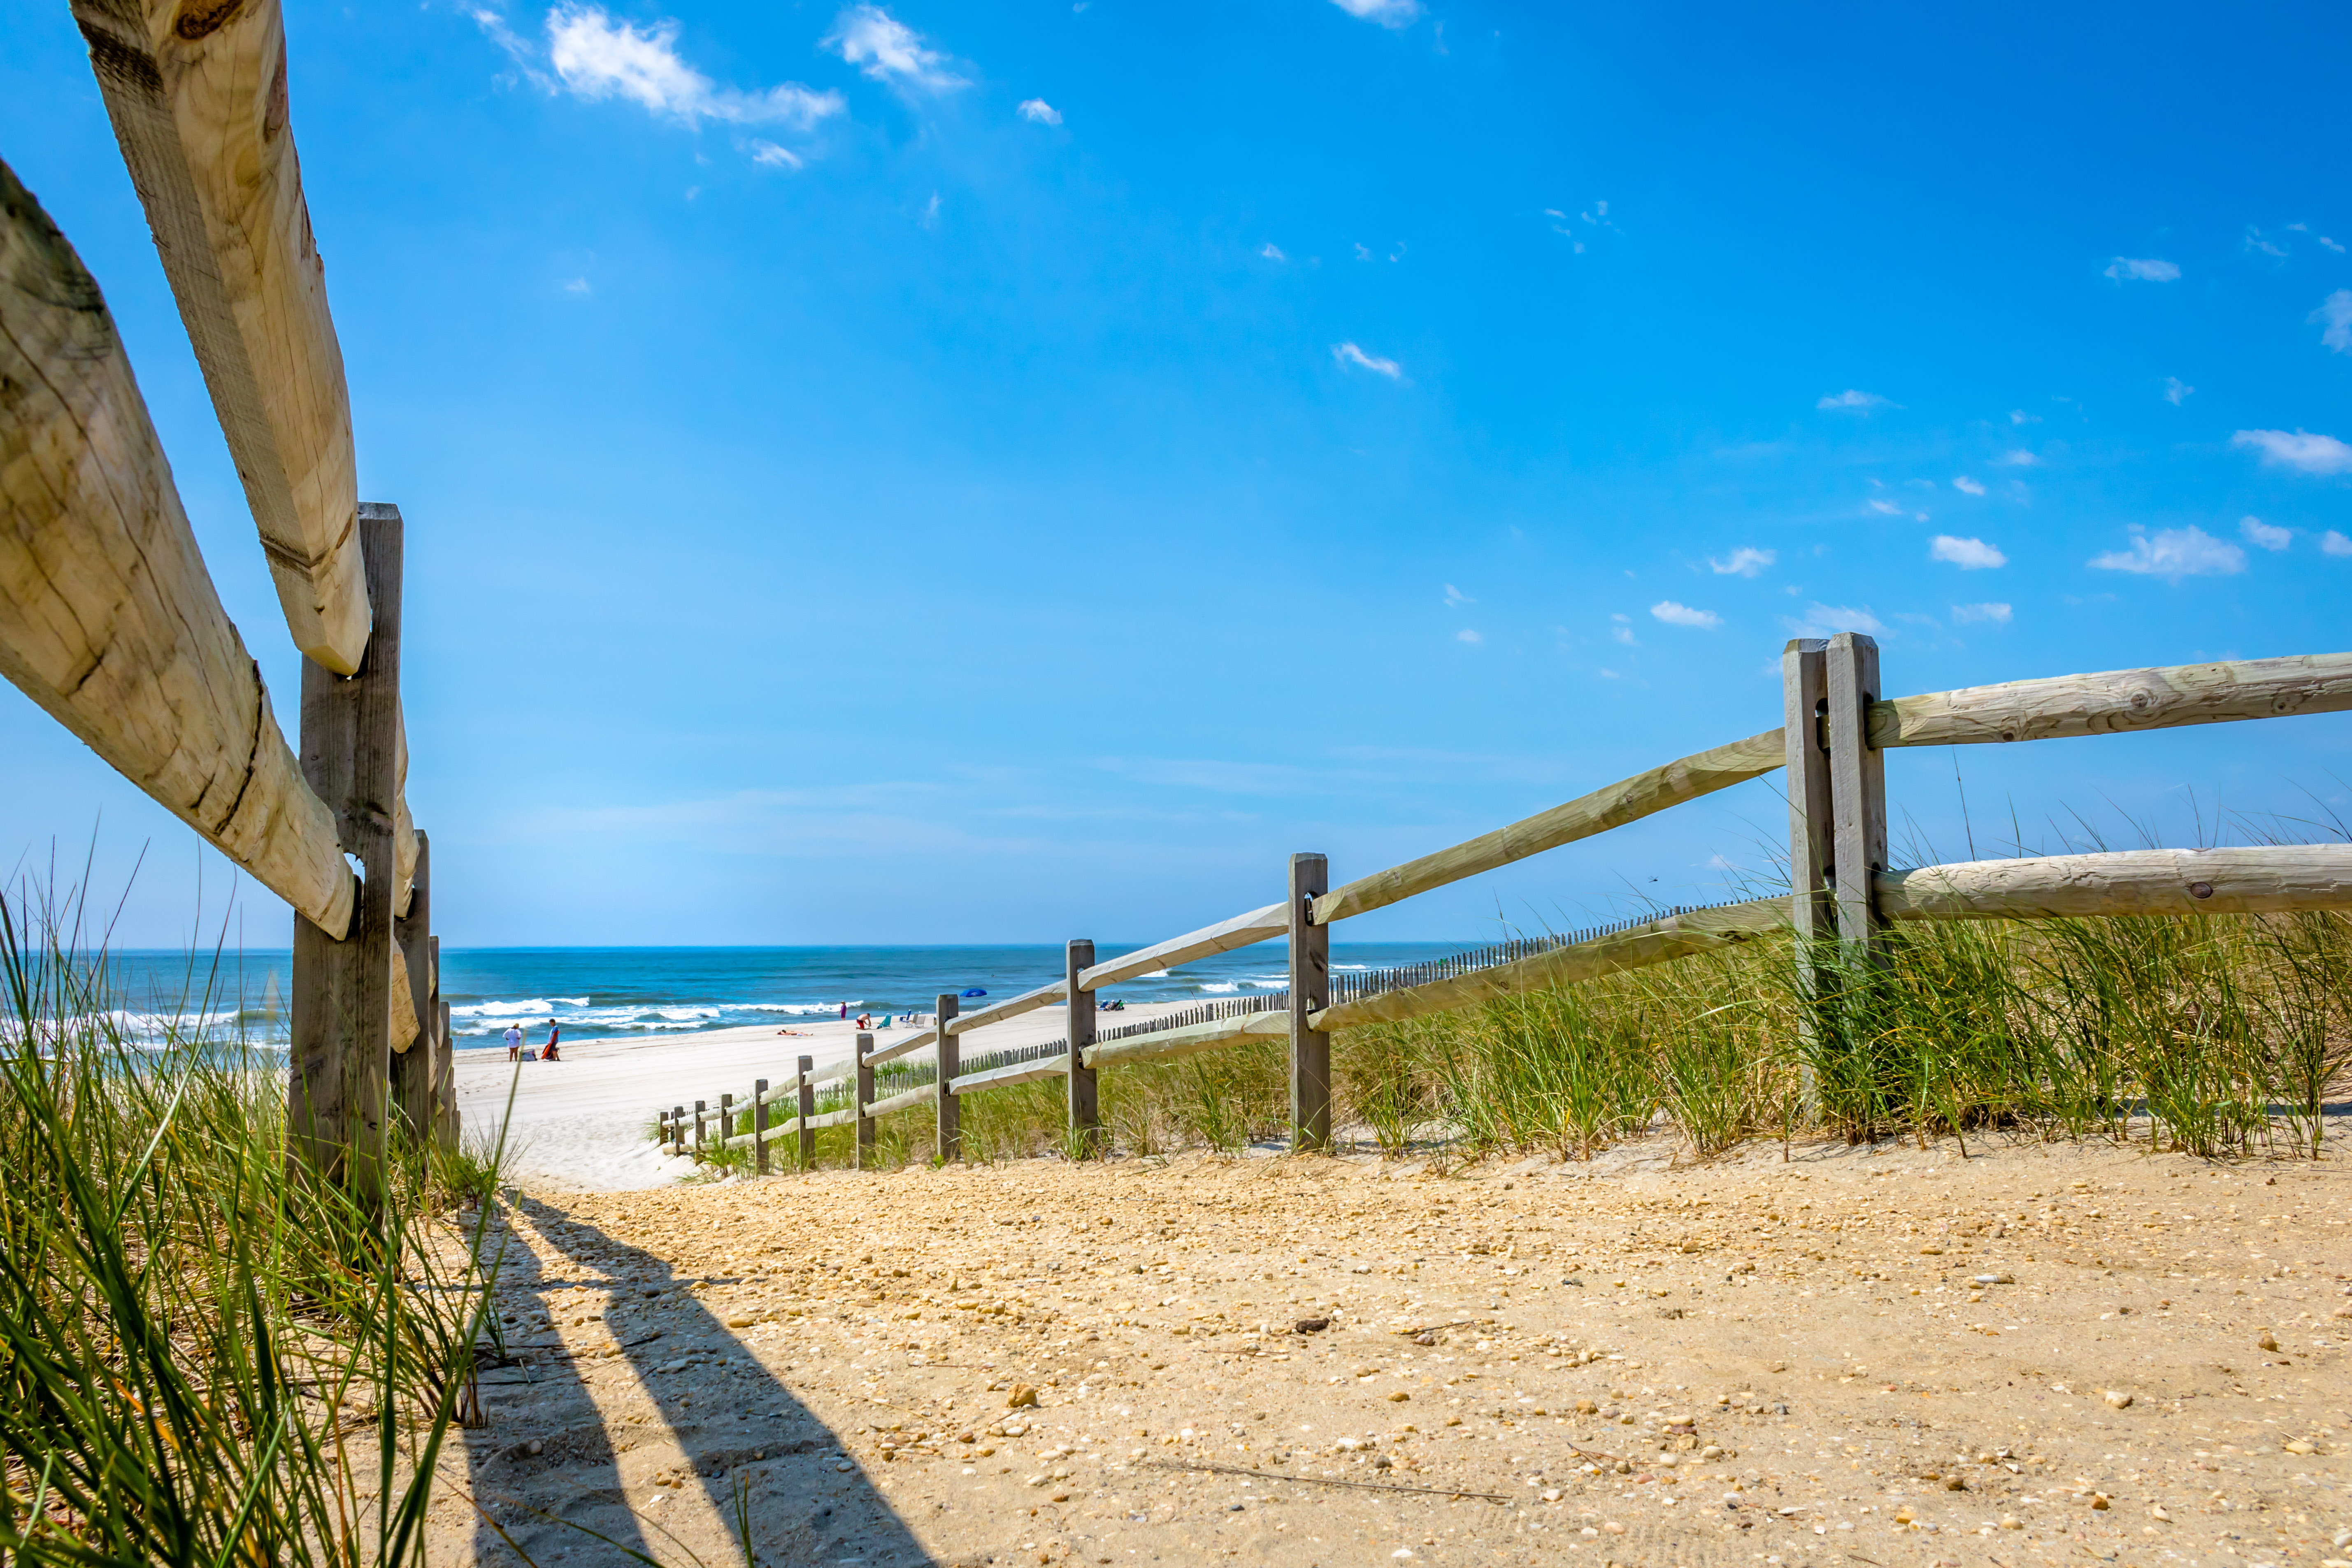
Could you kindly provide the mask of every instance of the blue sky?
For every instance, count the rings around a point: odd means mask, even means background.
[[[2347,20],[2331,7],[1525,7],[1386,0],[861,5],[291,5],[293,121],[352,387],[363,493],[409,518],[407,671],[415,814],[436,838],[436,915],[457,943],[1150,940],[1273,899],[1290,850],[1323,849],[1343,879],[1469,836],[1653,763],[1778,723],[1777,653],[1795,632],[1874,630],[1891,692],[2147,664],[2343,649],[2352,594],[2352,111],[2338,79]],[[298,669],[226,454],[65,6],[0,0],[0,147],[108,289],[215,574],[291,725]],[[2307,816],[2347,805],[2352,715],[1892,759],[1898,838],[1945,859],[2105,836],[2189,843],[2229,813]],[[1352,924],[1351,937],[1468,939],[1724,892],[1769,860],[1784,809],[1769,781]],[[0,854],[98,853],[96,884],[117,890],[146,846],[121,934],[160,944],[223,914],[226,868],[12,690],[0,692]],[[283,906],[245,894],[244,940],[281,944]]]

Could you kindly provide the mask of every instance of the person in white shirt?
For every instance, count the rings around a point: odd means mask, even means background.
[[[504,1034],[503,1037],[508,1048],[509,1061],[520,1061],[520,1050],[524,1037],[519,1026],[511,1024]]]

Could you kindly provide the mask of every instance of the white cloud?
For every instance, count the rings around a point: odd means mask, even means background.
[[[2249,515],[2242,519],[2240,528],[2241,535],[2250,542],[2269,551],[2284,551],[2289,547],[2293,536],[2292,530],[2264,523],[2256,517]]]
[[[2039,459],[2032,451],[2022,449],[2012,449],[1992,459],[1993,465],[2003,467],[2032,467],[2038,465]]]
[[[1649,612],[1655,619],[1667,624],[1714,630],[1723,625],[1721,617],[1714,613],[1687,606],[1669,599],[1652,605]]]
[[[1867,503],[1871,510],[1884,515],[1894,516],[1902,516],[1904,510],[1900,505],[1884,499],[1873,499]]]
[[[1954,564],[1965,570],[1999,568],[2007,564],[2008,559],[2000,549],[1977,538],[1937,534],[1931,542],[1930,559]]]
[[[1477,631],[1465,628],[1456,634],[1456,640],[1468,644],[1475,645],[1483,642],[1483,637]]]
[[[1286,255],[1276,246],[1271,242],[1267,242],[1263,247],[1260,252],[1261,257],[1271,261],[1281,262],[1288,260]]]
[[[1783,622],[1794,635],[1817,637],[1841,631],[1874,635],[1885,632],[1885,626],[1865,607],[1832,606],[1816,602],[1809,605],[1802,618],[1788,618]]]
[[[786,168],[796,171],[804,167],[804,160],[798,154],[774,142],[755,139],[749,143],[754,162],[764,166]]]
[[[1391,28],[1402,28],[1408,26],[1420,16],[1422,8],[1419,0],[1332,0],[1350,16]]]
[[[2012,409],[2008,416],[2011,425],[2021,426],[2027,424],[2042,422],[2040,416],[2031,415],[2021,409]]]
[[[2193,395],[2195,388],[2176,377],[2167,376],[2164,395],[2165,399],[2177,406],[2183,405],[2189,395]]]
[[[1880,395],[1853,389],[1848,389],[1839,394],[1824,395],[1817,401],[1816,407],[1821,410],[1866,413],[1879,408],[1895,406],[1890,400]]]
[[[2324,325],[2322,339],[2324,345],[2336,352],[2352,353],[2352,290],[2339,289],[2330,294],[2306,321]]]
[[[2340,531],[2330,530],[2323,533],[2320,542],[2323,552],[2330,556],[2342,557],[2352,557],[2352,540]]]
[[[1980,623],[2009,624],[2012,619],[2012,607],[2009,603],[1989,602],[1950,606],[1951,618],[1957,624]]]
[[[1752,578],[1776,562],[1776,552],[1752,547],[1740,547],[1723,559],[1709,558],[1708,564],[1717,574],[1734,574]]]
[[[1397,361],[1369,354],[1353,342],[1345,342],[1332,346],[1334,360],[1343,365],[1351,364],[1394,380],[1402,380],[1402,367]]]
[[[2352,471],[2352,447],[2330,436],[2275,430],[2239,430],[2231,437],[2231,446],[2257,449],[2266,464],[2285,467],[2314,475]]]
[[[2167,282],[2177,280],[2182,275],[2178,265],[2167,260],[2153,258],[2130,258],[2117,256],[2105,270],[2105,276],[2115,280],[2138,280]]]
[[[1444,588],[1444,604],[1450,608],[1477,602],[1474,597],[1465,595],[1454,584],[1447,584]]]
[[[1630,625],[1619,624],[1612,626],[1611,633],[1613,639],[1622,645],[1629,647],[1639,646],[1637,638]],[[1615,617],[1622,623],[1625,617]]]
[[[2216,540],[2192,525],[2184,529],[2161,531],[2151,536],[2135,526],[2131,546],[2095,556],[2087,563],[2094,568],[2158,576],[2176,582],[2189,575],[2227,575],[2242,572],[2247,558],[2240,547]]]
[[[1955,477],[1952,482],[1954,488],[1966,494],[1978,497],[1984,496],[1987,492],[1985,485],[1966,476]]]
[[[1063,115],[1042,99],[1034,99],[1019,103],[1018,111],[1023,119],[1037,123],[1056,126],[1063,124]]]
[[[2347,247],[2326,236],[2316,236],[2317,242],[2325,247],[2338,254],[2345,254]]]
[[[719,86],[685,62],[676,51],[679,23],[663,18],[643,28],[614,18],[599,5],[569,4],[557,5],[547,16],[548,58],[558,82],[576,96],[592,101],[618,97],[635,102],[653,113],[694,124],[706,119],[738,124],[779,124],[804,131],[845,108],[839,94],[790,83],[753,93]]]
[[[562,286],[566,292],[577,296],[586,296],[592,292],[592,286],[584,277],[577,277],[565,281]]]
[[[894,82],[933,92],[949,91],[969,84],[950,68],[946,56],[926,46],[921,36],[872,4],[860,4],[842,12],[825,40],[846,62],[861,67],[865,75],[877,81]]]

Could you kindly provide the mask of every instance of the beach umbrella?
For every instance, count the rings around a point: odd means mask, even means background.
[[[989,994],[982,988],[977,987],[966,988],[961,994],[965,998],[982,997]]]

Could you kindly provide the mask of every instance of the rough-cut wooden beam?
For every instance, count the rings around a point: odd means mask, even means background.
[[[1869,725],[1870,743],[1878,747],[1979,743],[2084,736],[2352,710],[2352,652],[2059,676],[1905,698],[1874,706]]]
[[[960,1035],[1027,1013],[1063,1000],[1066,994],[1066,982],[1058,980],[1029,992],[949,1020],[949,1033]]]
[[[1890,920],[2022,919],[2078,916],[2239,914],[2352,907],[2352,845],[2330,844],[2192,850],[2144,850],[1952,864],[1887,874],[1877,879],[1881,909]]]
[[[252,659],[220,604],[103,298],[70,247],[5,164],[0,165],[0,672],[128,778],[322,930],[339,937],[349,929],[356,890],[327,806],[305,785]]]
[[[1080,977],[1083,987],[1090,992],[1197,959],[1287,935],[1287,905],[1278,902],[1200,930],[1158,942],[1087,969]]]
[[[355,466],[346,382],[291,133],[283,16],[278,0],[72,0],[92,67],[246,490],[293,640],[308,657],[341,675],[355,671],[370,632],[370,600],[356,531]]]
[[[1069,1057],[1066,1054],[1056,1057],[1016,1063],[980,1072],[961,1075],[950,1082],[951,1092],[961,1095],[982,1089],[1065,1076],[1069,1072]]]
[[[865,1109],[867,1118],[878,1117],[931,1103],[938,1098],[935,1085],[923,1085],[868,1104]]]
[[[935,1026],[873,1052],[866,1058],[868,1065],[877,1065],[907,1056],[928,1046],[935,1045],[940,1036]]]
[[[1286,1040],[1289,1029],[1289,1014],[1270,1012],[1250,1015],[1117,1040],[1100,1042],[1086,1052],[1087,1065],[1098,1068],[1173,1058],[1236,1045],[1248,1038]]]
[[[1573,841],[1615,828],[1680,804],[1743,783],[1781,767],[1784,758],[1782,730],[1775,729],[1656,767],[1469,841],[1341,886],[1316,900],[1314,920],[1320,926],[1359,915]]]

